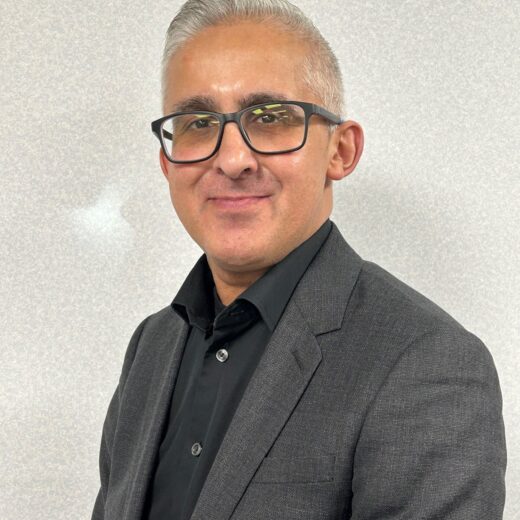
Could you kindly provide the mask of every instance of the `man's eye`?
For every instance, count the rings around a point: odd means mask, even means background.
[[[273,123],[279,121],[279,118],[274,114],[264,114],[259,118],[262,123]]]
[[[207,128],[210,126],[210,122],[208,120],[204,119],[198,119],[200,120],[193,121],[190,125],[191,128],[200,129]]]

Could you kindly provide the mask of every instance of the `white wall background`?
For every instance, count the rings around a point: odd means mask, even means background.
[[[98,487],[97,459],[102,423],[131,333],[144,317],[169,304],[200,253],[175,217],[157,160],[158,144],[148,126],[160,114],[159,65],[164,33],[180,1],[52,1],[2,0],[0,22],[0,118],[1,288],[0,412],[0,517],[7,520],[88,519]],[[309,14],[333,44],[344,69],[349,117],[359,120],[366,132],[365,154],[355,174],[335,185],[335,208],[332,216],[351,245],[366,259],[373,260],[435,301],[486,343],[495,360],[502,384],[508,445],[508,498],[504,519],[520,519],[520,394],[518,349],[520,340],[520,177],[519,167],[520,133],[520,2],[516,0],[326,0],[300,0],[295,2]]]

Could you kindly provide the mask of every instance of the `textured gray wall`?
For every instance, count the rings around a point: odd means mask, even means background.
[[[2,253],[0,393],[2,424],[0,431],[0,518],[14,520],[88,518],[98,486],[97,457],[102,424],[131,332],[144,317],[168,304],[201,252],[191,241],[174,215],[165,181],[158,165],[158,144],[149,129],[149,122],[160,115],[159,64],[164,32],[180,1],[3,1],[1,18],[0,196],[3,221],[0,231]],[[507,520],[520,518],[519,347],[520,333],[520,199],[519,164],[520,4],[519,0],[371,0],[298,0],[334,45],[344,70],[349,116],[360,121],[366,132],[365,154],[355,174],[335,185],[334,219],[352,246],[434,300],[485,341],[494,357],[502,383],[509,454]]]

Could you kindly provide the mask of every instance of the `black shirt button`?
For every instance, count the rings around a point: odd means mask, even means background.
[[[217,361],[224,362],[228,359],[229,355],[227,350],[225,349],[219,349],[216,354]]]
[[[193,444],[191,448],[191,452],[193,456],[199,456],[202,450],[202,445],[199,443],[197,442]]]

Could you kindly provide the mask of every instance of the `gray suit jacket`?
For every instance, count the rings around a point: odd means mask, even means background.
[[[331,233],[295,289],[237,409],[206,480],[193,513],[193,520],[311,520],[326,519],[381,520],[414,519],[493,520],[502,518],[506,457],[500,387],[492,358],[484,344],[440,308],[377,265],[361,259],[333,225]],[[100,458],[101,486],[93,512],[93,520],[140,520],[188,329],[184,321],[169,306],[146,318],[137,328],[130,341],[118,386],[110,404],[103,430]]]

